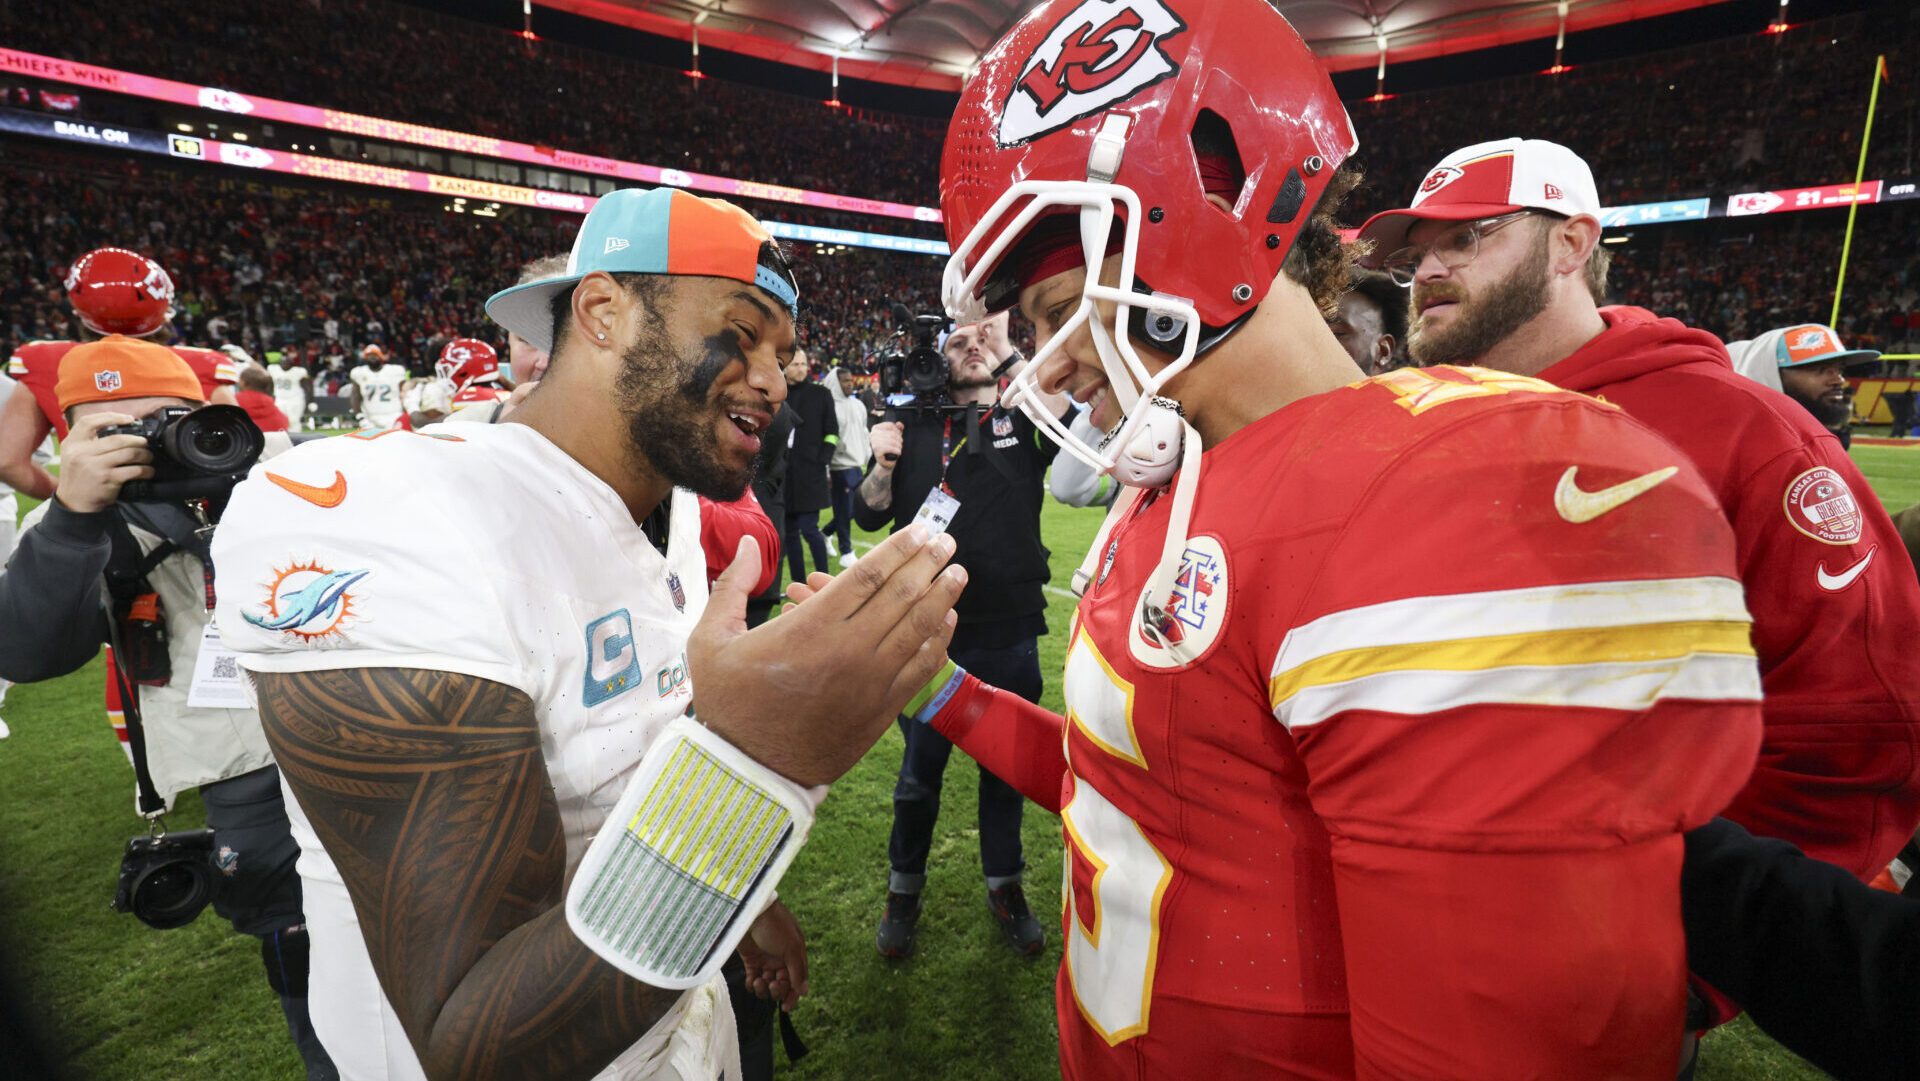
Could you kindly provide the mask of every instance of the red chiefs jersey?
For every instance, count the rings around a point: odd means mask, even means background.
[[[1668,1081],[1679,1051],[1685,967],[1678,889],[1683,830],[1704,822],[1729,801],[1750,772],[1759,740],[1759,687],[1728,525],[1683,455],[1614,408],[1529,379],[1467,369],[1404,370],[1295,403],[1247,427],[1204,454],[1178,574],[1165,598],[1141,596],[1162,556],[1175,496],[1163,490],[1120,513],[1078,608],[1065,670],[1064,775],[1014,782],[1063,815],[1069,871],[1058,1004],[1063,1076],[1069,1079],[1623,1078]],[[934,723],[987,766],[1045,760],[1032,707],[1020,732],[956,705]]]
[[[60,438],[66,438],[67,428],[57,403],[56,388],[59,364],[65,353],[79,343],[61,340],[39,340],[20,345],[9,358],[8,373],[31,392],[41,412]]]
[[[489,385],[475,383],[471,384],[457,392],[451,400],[456,409],[467,405],[499,401],[506,397],[496,388]]]
[[[68,431],[56,394],[59,364],[67,352],[80,343],[71,341],[33,341],[20,346],[9,359],[8,373],[29,389],[44,416],[58,437],[64,439]],[[201,384],[203,396],[208,401],[219,386],[237,384],[239,371],[233,359],[224,352],[176,345],[173,350],[188,363]]]
[[[756,595],[766,592],[778,577],[781,546],[779,533],[749,486],[740,499],[727,503],[721,503],[699,496],[702,520],[701,541],[707,562],[707,577],[710,585],[731,564],[742,538],[750,536],[755,540],[760,560],[759,574],[751,592]]]
[[[1897,529],[1844,448],[1798,403],[1735,373],[1718,338],[1636,307],[1603,308],[1610,329],[1540,376],[1545,380],[1613,402],[1675,443],[1701,471],[1733,526],[1765,691],[1765,734],[1758,766],[1726,815],[1758,834],[1784,839],[1869,881],[1912,836],[1920,815],[1920,587]]]

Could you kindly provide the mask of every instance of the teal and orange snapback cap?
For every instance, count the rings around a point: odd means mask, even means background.
[[[494,321],[542,351],[551,351],[554,327],[551,306],[554,296],[593,272],[694,275],[730,278],[761,287],[797,318],[797,286],[783,259],[764,258],[773,240],[763,226],[743,209],[724,201],[704,198],[673,188],[615,190],[599,200],[583,222],[562,275],[512,287],[496,293],[486,302],[486,312]]]

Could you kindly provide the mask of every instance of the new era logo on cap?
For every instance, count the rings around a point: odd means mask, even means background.
[[[94,373],[94,382],[97,389],[103,392],[117,391],[122,385],[121,373],[116,370],[105,370]]]
[[[607,254],[626,249],[630,246],[629,241],[621,237],[610,237],[606,238],[604,250],[602,254]]]
[[[1551,182],[1544,185],[1544,198],[1547,200],[1560,200],[1564,198],[1562,190]]]

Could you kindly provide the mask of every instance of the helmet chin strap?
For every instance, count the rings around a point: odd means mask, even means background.
[[[1184,449],[1176,456],[1178,475],[1172,487],[1169,519],[1159,558],[1139,596],[1134,614],[1138,632],[1128,635],[1130,654],[1143,666],[1160,669],[1179,667],[1198,659],[1190,643],[1167,641],[1157,630],[1168,617],[1165,608],[1185,554],[1202,457],[1198,431],[1169,411],[1180,433],[1176,440]],[[1072,574],[1071,585],[1077,597],[1097,585],[1098,566],[1105,560],[1113,531],[1136,512],[1149,491],[1141,487],[1127,487],[1109,511],[1081,566]]]
[[[1157,631],[1168,617],[1165,609],[1185,553],[1202,456],[1199,435],[1193,427],[1180,421],[1184,453],[1179,456],[1179,474],[1171,492],[1172,503],[1160,557],[1140,595],[1135,614],[1138,632],[1128,635],[1130,653],[1136,661],[1147,667],[1164,669],[1180,667],[1198,659],[1189,642],[1168,640]]]
[[[1124,445],[1119,448],[1109,475],[1126,486],[1148,489],[1159,488],[1170,482],[1181,465],[1185,443],[1183,429],[1189,430],[1177,401],[1155,395],[1140,410],[1140,394],[1129,373],[1132,367],[1122,360],[1105,321],[1096,314],[1090,321],[1093,341],[1108,376],[1109,392],[1117,398],[1126,417],[1140,416],[1133,425],[1124,424],[1108,438],[1117,438],[1134,428]]]

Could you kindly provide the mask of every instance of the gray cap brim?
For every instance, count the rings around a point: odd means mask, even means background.
[[[495,322],[542,352],[552,353],[554,325],[552,306],[554,297],[563,291],[570,292],[585,274],[555,279],[545,279],[507,288],[493,295],[485,304],[486,314]]]
[[[1779,364],[1780,368],[1797,367],[1840,360],[1847,367],[1863,364],[1878,360],[1882,354],[1875,350],[1847,350],[1814,357],[1790,364]]]

